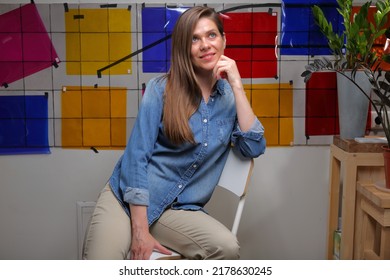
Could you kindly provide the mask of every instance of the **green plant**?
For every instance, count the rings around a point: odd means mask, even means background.
[[[390,72],[386,72],[382,75],[383,73],[380,68],[377,68],[377,73],[370,68],[365,68],[364,70],[371,84],[373,93],[377,96],[377,99],[370,99],[371,104],[377,113],[376,123],[381,125],[383,129],[388,145],[390,144],[390,118],[389,114],[390,102]]]
[[[370,67],[375,65],[378,57],[373,47],[376,40],[384,34],[386,30],[385,26],[387,22],[387,18],[390,11],[390,5],[389,0],[381,0],[376,3],[376,11],[374,15],[374,22],[372,23],[367,20],[368,14],[372,1],[368,1],[362,5],[358,13],[353,14],[353,0],[337,0],[338,6],[337,10],[342,17],[344,29],[337,33],[334,29],[331,22],[327,20],[320,6],[314,5],[312,9],[314,19],[320,30],[324,34],[328,41],[328,45],[335,56],[336,66],[345,69],[351,69],[360,64],[366,65]]]
[[[368,12],[371,5],[372,1],[365,2],[356,14],[353,14],[352,7],[353,0],[337,0],[338,6],[337,10],[343,19],[344,30],[337,33],[333,28],[331,22],[327,20],[323,12],[319,6],[313,6],[312,10],[315,21],[321,31],[328,40],[328,44],[334,56],[334,61],[325,57],[317,59],[305,66],[305,70],[301,75],[306,83],[310,78],[314,72],[323,71],[334,71],[341,74],[352,82],[369,100],[378,115],[375,121],[382,126],[387,140],[388,145],[390,145],[390,119],[388,111],[390,107],[390,71],[384,74],[380,66],[382,62],[390,63],[390,55],[384,53],[380,58],[373,47],[378,38],[385,34],[389,39],[390,31],[385,27],[390,11],[390,0],[378,0],[375,5],[374,22],[370,23],[367,19]],[[357,71],[364,71],[370,82],[374,97],[371,96],[371,92],[365,92],[355,81],[355,76]],[[351,70],[351,76],[345,73],[346,70]]]

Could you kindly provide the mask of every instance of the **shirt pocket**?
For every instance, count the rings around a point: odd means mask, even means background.
[[[235,117],[231,117],[231,118],[218,119],[216,122],[217,124],[218,136],[218,140],[222,143],[226,145],[230,143],[231,137],[231,133],[232,133],[235,122]]]

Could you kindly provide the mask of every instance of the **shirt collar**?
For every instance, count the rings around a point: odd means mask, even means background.
[[[213,88],[213,90],[211,96],[215,96],[218,92],[219,95],[225,95],[225,91],[224,89],[227,82],[228,81],[226,81],[222,79],[218,79]]]

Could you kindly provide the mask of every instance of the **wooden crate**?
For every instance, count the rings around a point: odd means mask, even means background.
[[[358,257],[361,259],[371,259],[375,260],[384,259],[390,260],[390,190],[382,189],[378,187],[378,183],[370,184],[365,184],[358,182],[357,187],[358,192],[361,196],[360,202],[356,207],[361,209],[361,219],[362,223],[356,226],[356,231],[361,232],[361,237],[358,246],[360,248],[360,253]]]

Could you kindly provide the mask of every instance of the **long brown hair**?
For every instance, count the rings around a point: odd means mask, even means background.
[[[212,20],[216,25],[222,36],[224,34],[223,25],[219,16],[212,8],[198,6],[189,9],[180,16],[174,28],[172,35],[171,65],[167,77],[167,82],[164,97],[163,124],[165,133],[172,143],[179,144],[186,142],[195,143],[194,137],[188,121],[192,114],[197,110],[202,98],[201,90],[198,84],[191,60],[191,51],[193,32],[200,18],[206,17]]]

